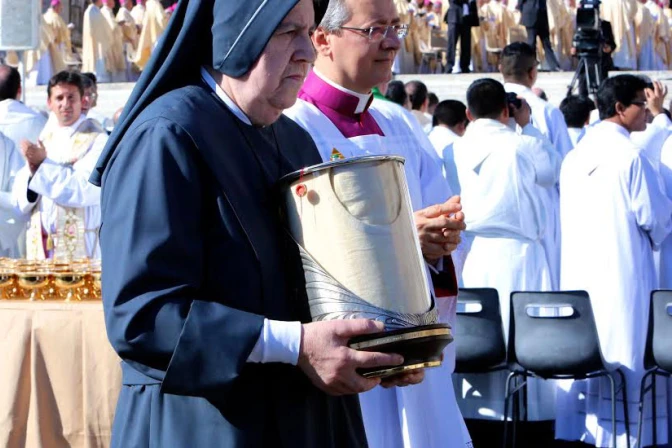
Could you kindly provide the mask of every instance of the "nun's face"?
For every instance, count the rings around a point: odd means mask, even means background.
[[[315,57],[310,37],[314,24],[314,13],[312,0],[300,0],[278,27],[258,60],[247,74],[237,79],[229,79],[229,89],[224,88],[255,125],[267,125],[276,121],[285,109],[290,108],[296,101],[299,90]]]
[[[319,55],[316,66],[321,73],[342,86],[360,93],[369,93],[373,87],[390,80],[392,66],[396,55],[401,45],[401,41],[393,27],[400,25],[400,19],[395,6],[392,0],[345,0],[351,16],[338,32],[328,33],[320,28],[315,33],[313,41]],[[372,26],[375,32],[371,32]]]

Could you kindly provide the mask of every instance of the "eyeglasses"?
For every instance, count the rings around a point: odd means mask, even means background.
[[[645,107],[647,106],[647,102],[645,101],[631,101],[631,105],[635,105],[641,107]]]
[[[362,28],[348,27],[342,26],[338,28],[342,29],[359,32],[367,35],[370,41],[381,41],[389,36],[390,31],[393,31],[398,39],[404,39],[408,34],[408,25],[391,25],[389,26],[374,26],[367,28]]]

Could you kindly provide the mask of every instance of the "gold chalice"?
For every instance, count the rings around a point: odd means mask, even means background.
[[[45,300],[45,298],[42,289],[48,285],[50,280],[48,272],[30,271],[21,271],[17,273],[18,283],[21,288],[31,292],[28,300],[32,301],[41,300]]]
[[[15,289],[15,276],[13,271],[4,269],[0,271],[0,298],[5,299],[10,299],[14,298]]]
[[[97,300],[101,299],[102,295],[101,290],[101,270],[94,270],[89,272],[89,285],[90,293],[87,297],[92,300]]]
[[[81,272],[65,271],[57,271],[52,274],[54,278],[54,282],[56,287],[65,293],[65,301],[81,301],[82,297],[77,289],[81,288],[85,283],[85,273]]]

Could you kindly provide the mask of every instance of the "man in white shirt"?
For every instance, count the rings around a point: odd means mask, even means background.
[[[81,112],[83,89],[81,74],[63,71],[53,76],[48,85],[48,106],[56,118],[57,125],[44,130],[37,141],[22,140],[21,149],[26,164],[17,175],[13,190],[13,200],[21,216],[30,220],[26,238],[27,257],[31,259],[58,258],[99,258],[98,231],[100,224],[100,189],[87,181],[107,141],[107,135],[96,122],[85,117]]]
[[[607,362],[623,369],[626,377],[629,415],[630,444],[635,441],[640,382],[644,371],[643,362],[650,293],[656,286],[653,252],[672,230],[672,204],[661,190],[654,168],[631,140],[630,133],[645,130],[647,110],[646,81],[628,74],[606,79],[598,90],[597,99],[601,122],[589,129],[579,144],[565,159],[560,175],[562,246],[562,290],[588,290],[595,316],[602,352]],[[609,395],[607,381],[602,378],[572,383],[558,401],[557,439],[579,440],[601,447],[611,446],[612,430],[610,412],[603,404]],[[658,443],[668,443],[669,415],[665,406],[657,410]],[[643,438],[638,446],[651,446],[651,413],[644,414]],[[626,446],[623,414],[619,411],[617,421],[618,446]],[[665,382],[657,384],[658,393],[670,395]],[[616,409],[622,409],[621,396]],[[645,409],[650,409],[650,403],[645,403]]]
[[[462,136],[464,135],[469,122],[466,115],[466,107],[462,102],[454,100],[446,100],[439,103],[434,113],[432,122],[433,127],[428,137],[438,156],[443,162],[444,174],[451,188],[452,194],[460,194],[460,189],[455,166],[453,152],[453,143]]]
[[[591,111],[595,109],[594,102],[589,98],[574,95],[564,98],[560,104],[560,109],[567,125],[568,131],[573,147],[575,147],[585,132],[585,128],[589,123]]]
[[[515,93],[526,100],[532,111],[532,124],[550,141],[561,159],[573,148],[562,113],[558,108],[540,98],[531,90],[535,83],[538,75],[537,69],[538,63],[534,49],[524,42],[517,42],[509,45],[503,49],[500,65],[500,70],[504,78],[506,91]],[[547,226],[548,230],[545,234],[543,243],[546,251],[551,271],[551,280],[553,289],[557,289],[559,283],[560,241],[558,209],[559,205],[559,199],[556,189],[549,189],[545,199],[548,211],[547,218]]]
[[[467,92],[467,114],[471,122],[464,135],[454,143],[454,154],[465,211],[467,229],[464,236],[470,248],[465,261],[462,275],[464,287],[495,287],[499,294],[505,333],[508,332],[510,292],[518,290],[546,290],[550,288],[550,271],[542,242],[546,226],[547,205],[540,195],[541,190],[553,187],[557,182],[560,166],[560,158],[530,123],[530,113],[527,104],[522,100],[520,108],[507,104],[506,92],[500,83],[491,79],[483,79],[473,83]],[[506,374],[460,376],[458,395],[461,409],[466,418],[478,419],[489,418],[502,419]],[[553,416],[543,404],[553,397],[553,385],[535,381],[529,381],[528,415],[530,420],[551,420]],[[516,124],[523,129],[523,135],[519,135],[514,128]]]
[[[36,140],[47,121],[45,117],[19,101],[21,94],[21,79],[18,70],[10,66],[0,64],[0,149],[0,214],[0,256],[19,257],[24,255],[25,250],[24,223],[16,219],[11,194],[15,176],[24,164],[19,150],[21,141],[25,139]]]
[[[33,141],[36,141],[45,125],[47,121],[46,117],[23,104],[20,100],[22,91],[21,84],[21,78],[17,69],[8,65],[0,64],[0,132],[12,140],[17,148],[19,147],[21,140],[25,139]]]
[[[413,115],[417,120],[425,132],[431,131],[432,117],[428,112],[429,103],[428,90],[425,84],[420,81],[415,80],[407,83],[406,82],[405,89],[411,104],[411,111]]]

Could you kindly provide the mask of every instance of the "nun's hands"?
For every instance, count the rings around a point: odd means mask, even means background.
[[[440,258],[450,255],[457,247],[461,241],[461,233],[466,227],[462,211],[461,198],[455,195],[443,204],[437,204],[413,213],[423,255],[428,262],[433,263],[437,262]]]
[[[298,365],[316,387],[331,395],[347,395],[361,393],[369,390],[382,383],[380,379],[367,379],[357,373],[356,369],[399,365],[403,363],[403,357],[399,355],[353,350],[347,346],[349,340],[354,336],[384,331],[384,325],[380,322],[364,319],[354,319],[352,320],[339,320],[309,323],[302,326],[301,344]]]

